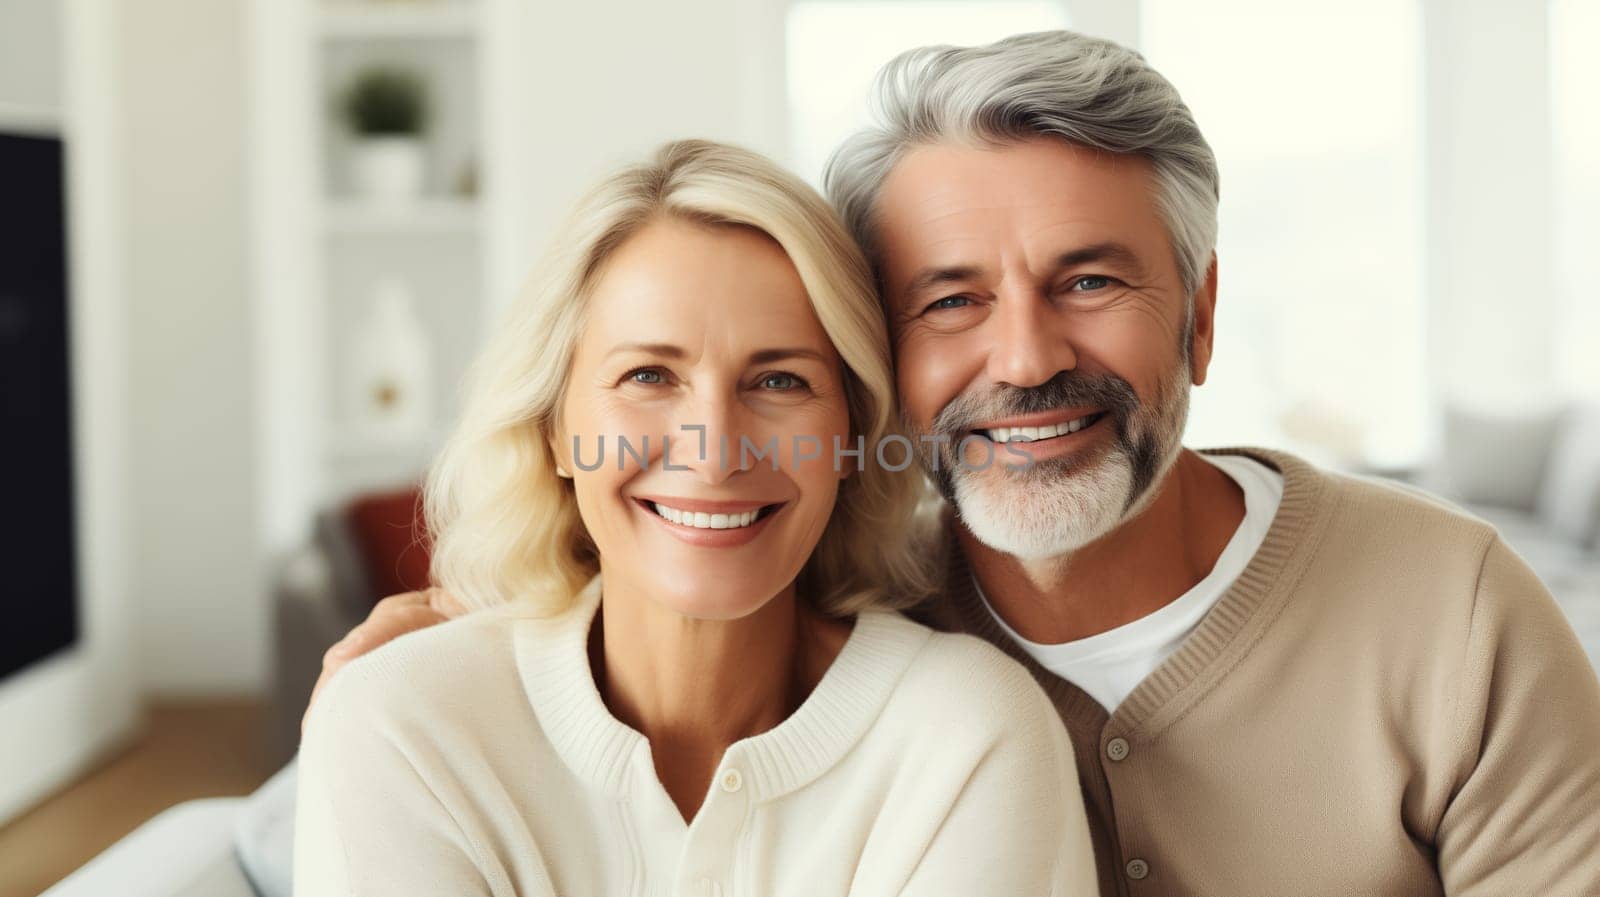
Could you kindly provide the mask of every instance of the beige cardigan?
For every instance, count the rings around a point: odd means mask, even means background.
[[[1004,636],[975,594],[961,553],[948,546],[948,594],[918,615],[941,627],[983,635],[1033,671],[1059,709],[1074,742],[1104,895],[1215,895],[1219,897],[1332,895],[1593,897],[1600,894],[1600,682],[1561,612],[1534,574],[1488,525],[1434,499],[1393,485],[1327,474],[1286,453],[1235,448],[1283,472],[1284,499],[1264,543],[1243,574],[1183,645],[1110,715],[1085,693],[1041,668]]]

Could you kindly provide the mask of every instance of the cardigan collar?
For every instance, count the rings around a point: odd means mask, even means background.
[[[724,762],[739,762],[755,800],[767,800],[806,786],[838,763],[869,729],[932,632],[894,613],[870,611],[859,614],[844,646],[802,705],[778,726],[730,745]],[[635,757],[649,749],[646,736],[614,717],[600,696],[590,665],[587,641],[603,595],[598,575],[580,593],[570,609],[555,617],[518,619],[514,638],[517,662],[526,693],[545,734],[564,763],[581,779],[615,797],[625,797],[635,784],[628,780]]]
[[[1247,456],[1280,472],[1284,479],[1284,493],[1277,512],[1259,549],[1239,576],[1176,651],[1152,673],[1110,714],[1083,690],[1043,668],[1000,628],[976,591],[973,575],[953,529],[960,524],[952,517],[947,525],[944,607],[933,614],[945,626],[984,637],[1030,670],[1056,705],[1069,729],[1091,743],[1112,735],[1154,737],[1198,700],[1212,683],[1235,664],[1262,629],[1274,619],[1312,557],[1326,522],[1327,475],[1298,457],[1284,452],[1241,447],[1204,450],[1206,454]]]

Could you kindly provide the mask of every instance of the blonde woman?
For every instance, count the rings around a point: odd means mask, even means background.
[[[877,453],[896,421],[886,332],[863,259],[820,196],[758,155],[693,140],[673,144],[601,184],[581,206],[555,251],[474,366],[463,417],[426,484],[437,582],[481,611],[391,643],[352,663],[331,681],[309,715],[302,748],[296,839],[295,894],[696,895],[1091,895],[1094,871],[1070,743],[1043,693],[1023,669],[977,638],[935,633],[892,612],[927,592],[910,542],[918,485],[899,444]]]

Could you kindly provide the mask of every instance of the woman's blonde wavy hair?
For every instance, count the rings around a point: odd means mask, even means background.
[[[471,608],[530,601],[543,613],[560,613],[598,570],[598,558],[582,523],[570,482],[558,477],[548,435],[555,431],[592,284],[609,256],[648,222],[667,216],[711,226],[742,226],[756,229],[779,243],[797,269],[820,321],[843,360],[852,436],[865,435],[867,450],[856,470],[841,483],[834,514],[797,581],[798,592],[825,613],[842,617],[869,608],[905,608],[931,591],[932,584],[918,554],[923,540],[912,516],[925,484],[916,467],[896,473],[873,461],[878,440],[899,431],[888,337],[867,263],[829,205],[808,185],[757,153],[703,140],[666,143],[649,161],[625,168],[602,182],[583,199],[465,378],[464,413],[428,474],[423,496],[433,549],[432,579]]]

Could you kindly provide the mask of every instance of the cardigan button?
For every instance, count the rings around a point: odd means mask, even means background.
[[[1125,759],[1130,753],[1131,749],[1129,744],[1124,738],[1116,737],[1110,740],[1106,746],[1106,752],[1109,759],[1115,762],[1119,762]]]
[[[720,783],[723,790],[730,793],[738,792],[742,787],[742,777],[740,773],[737,769],[730,769],[725,772],[721,778]]]
[[[1136,858],[1129,861],[1126,866],[1126,872],[1129,878],[1135,880],[1142,880],[1148,876],[1150,870],[1147,862],[1141,859]]]

